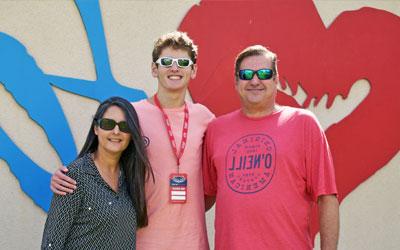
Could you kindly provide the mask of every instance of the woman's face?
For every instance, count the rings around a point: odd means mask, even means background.
[[[94,129],[95,134],[98,136],[99,145],[98,146],[98,152],[106,152],[115,155],[121,155],[124,150],[128,147],[131,138],[131,134],[126,132],[122,132],[120,127],[123,127],[124,124],[119,124],[126,121],[125,115],[121,108],[117,106],[110,106],[103,115],[102,119],[109,119],[103,121],[105,126],[97,124]],[[116,125],[111,129],[114,120],[118,125]]]

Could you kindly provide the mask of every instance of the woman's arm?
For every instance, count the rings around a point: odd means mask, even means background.
[[[77,188],[73,193],[65,195],[60,195],[54,194],[48,214],[44,230],[41,249],[62,249],[64,248],[75,219],[79,212],[81,200],[81,188]],[[76,180],[78,176],[76,174],[69,172],[70,176]]]

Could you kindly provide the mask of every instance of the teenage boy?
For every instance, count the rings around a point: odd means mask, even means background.
[[[158,81],[157,93],[148,99],[133,103],[138,114],[147,148],[147,152],[154,175],[154,182],[151,177],[146,183],[146,197],[148,216],[148,226],[137,231],[137,249],[153,250],[172,249],[209,249],[208,241],[206,233],[204,199],[201,164],[203,137],[208,124],[215,116],[207,108],[200,104],[185,102],[185,97],[188,85],[191,79],[195,78],[197,70],[197,47],[185,33],[179,32],[171,32],[160,37],[155,43],[152,55],[153,61],[151,67],[152,74]],[[56,193],[62,195],[72,192],[75,187],[73,180],[63,174],[68,170],[62,167],[52,176],[51,189]]]

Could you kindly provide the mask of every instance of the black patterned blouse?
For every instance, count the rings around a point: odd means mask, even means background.
[[[69,165],[67,175],[77,181],[77,188],[72,194],[68,194],[64,196],[54,195],[51,204],[44,230],[41,249],[135,249],[136,233],[136,216],[135,211],[127,190],[127,185],[123,174],[120,175],[118,193],[114,192],[102,178],[89,153]]]

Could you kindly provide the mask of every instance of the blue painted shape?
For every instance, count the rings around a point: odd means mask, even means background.
[[[98,1],[78,0],[76,2],[87,32],[88,39],[92,49],[93,58],[97,77],[96,81],[91,81],[55,76],[48,76],[52,84],[64,90],[77,94],[90,97],[101,102],[111,96],[121,96],[129,100],[134,101],[146,98],[147,97],[144,91],[130,88],[120,85],[114,78],[111,71],[102,21],[100,7]]]
[[[42,127],[47,135],[49,141],[54,147],[56,151],[59,155],[63,164],[67,164],[73,160],[76,156],[76,149],[71,132],[65,117],[61,106],[47,78],[31,56],[27,52],[24,46],[16,40],[4,33],[0,33],[0,54],[2,59],[0,62],[0,81],[4,86],[12,95],[17,102],[26,110],[28,114],[36,123]]]
[[[93,81],[50,75],[43,72],[24,46],[19,41],[4,33],[0,32],[0,82],[13,97],[18,104],[27,111],[30,118],[44,130],[50,143],[55,149],[63,164],[68,165],[76,156],[77,152],[70,129],[61,106],[52,88],[54,86],[69,92],[96,100],[100,102],[111,96],[120,96],[132,101],[137,101],[147,97],[144,91],[130,88],[120,85],[114,78],[111,71],[102,21],[100,8],[98,0],[77,0],[76,4],[81,15],[92,51],[94,63],[96,70],[97,79]],[[0,127],[0,158],[4,159],[10,167],[12,173],[17,177],[22,189],[38,206],[47,211],[51,200],[51,193],[49,187],[50,174],[45,171],[21,151],[9,137],[4,130]]]
[[[95,65],[97,76],[98,79],[102,79],[111,81],[108,83],[116,83],[112,74],[108,58],[108,54],[102,21],[101,16],[101,12],[100,7],[98,1],[76,0],[79,10],[81,16],[87,33],[88,39],[92,49],[93,58]],[[107,84],[107,82],[102,82],[102,84]]]
[[[31,197],[36,204],[41,208],[47,212],[49,208],[49,202],[52,196],[52,193],[49,188],[50,182],[50,174],[44,170],[34,162],[20,150],[8,136],[2,128],[0,128],[0,157],[6,160],[10,167],[11,171],[16,177],[19,181],[21,188],[27,195]]]

